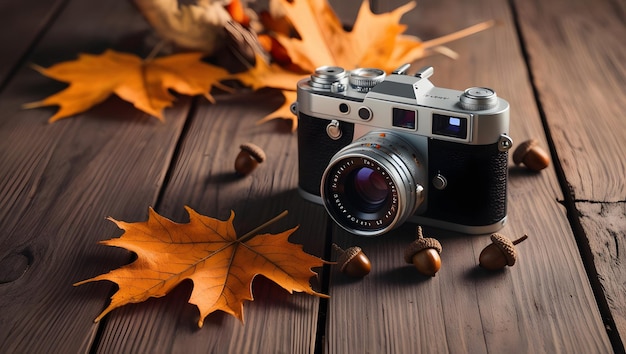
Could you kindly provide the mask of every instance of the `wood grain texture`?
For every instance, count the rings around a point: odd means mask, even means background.
[[[0,48],[2,48],[2,55],[0,55],[0,88],[4,86],[9,76],[20,66],[24,64],[22,60],[30,48],[41,34],[45,31],[47,26],[64,2],[63,0],[32,0],[28,1],[4,1],[0,2],[0,11],[3,21],[0,33]]]
[[[626,273],[623,268],[626,261],[626,203],[598,203],[578,202],[576,208],[580,214],[581,222],[586,234],[590,236],[589,243],[594,259],[594,263],[616,326],[609,330],[617,330],[621,337],[623,345],[626,346]]]
[[[626,105],[626,47],[623,42],[626,37],[626,10],[622,1],[567,1],[515,1],[523,36],[539,97],[557,152],[558,158],[574,198],[583,201],[600,201],[613,202],[626,200],[626,158],[626,122],[623,109]]]
[[[470,236],[427,228],[426,234],[439,239],[443,246],[441,271],[432,279],[421,276],[401,259],[404,249],[415,235],[413,227],[405,226],[381,238],[366,240],[336,230],[333,239],[342,246],[361,245],[372,261],[372,273],[361,281],[348,280],[332,272],[325,348],[328,353],[357,352],[473,352],[609,352],[611,348],[563,208],[558,202],[562,197],[554,170],[545,170],[539,175],[511,165],[509,181],[509,224],[501,231],[512,238],[527,233],[531,238],[519,246],[520,260],[515,266],[502,272],[488,273],[477,267],[478,255],[489,242],[488,236]],[[502,24],[487,31],[448,45],[461,55],[457,61],[436,55],[419,61],[414,66],[433,65],[436,71],[431,80],[438,86],[460,89],[476,85],[491,87],[511,103],[511,136],[518,142],[529,137],[537,138],[547,145],[513,22],[513,17],[506,1],[482,1],[463,4],[450,1],[425,1],[404,17],[403,22],[409,24],[409,32],[427,40],[485,20],[496,19]],[[384,2],[378,10],[387,11],[397,6],[395,2]]]
[[[182,129],[189,100],[179,100],[180,110],[167,112],[165,124],[136,111],[128,104],[114,98],[82,115],[50,125],[46,122],[56,108],[21,110],[21,104],[38,100],[55,92],[62,86],[28,68],[23,68],[6,87],[0,98],[0,187],[0,263],[13,269],[0,286],[0,348],[5,352],[88,352],[98,328],[92,321],[103,308],[112,287],[105,283],[73,288],[72,283],[104,272],[127,261],[129,253],[97,245],[97,241],[108,238],[117,233],[114,225],[104,219],[108,215],[132,219],[145,215],[147,206],[154,203],[174,151],[175,143]],[[95,49],[93,38],[100,38],[100,51],[126,34],[132,27],[120,27],[120,21],[135,25],[138,18],[131,5],[125,0],[105,2],[75,2],[68,6],[44,37],[31,59],[38,62],[75,54],[83,46]],[[68,43],[76,47],[48,51]]]
[[[304,245],[304,250],[319,257],[323,256],[326,230],[326,215],[322,207],[304,201],[295,190],[297,182],[297,140],[287,121],[277,121],[256,125],[259,119],[281,104],[281,96],[277,91],[263,90],[257,93],[245,93],[218,97],[216,105],[200,103],[182,143],[158,211],[178,221],[188,220],[182,206],[188,205],[203,214],[225,219],[233,209],[236,214],[234,225],[239,234],[249,231],[284,210],[289,210],[288,216],[265,231],[279,232],[300,224],[290,241]],[[237,353],[270,352],[301,353],[312,352],[315,344],[319,298],[304,294],[290,295],[283,289],[260,276],[253,283],[255,301],[244,304],[245,324],[220,312],[209,315],[200,330],[196,325],[199,314],[195,306],[187,304],[191,285],[162,299],[125,307],[110,315],[98,350],[104,352],[131,352],[138,348],[148,351],[182,352],[186,353],[227,352]],[[251,141],[264,149],[268,159],[247,177],[235,176],[234,163],[240,144]],[[320,284],[313,279],[313,287],[319,290]]]

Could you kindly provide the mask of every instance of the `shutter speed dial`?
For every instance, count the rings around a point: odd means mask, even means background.
[[[489,88],[479,87],[473,87],[466,89],[460,97],[460,104],[463,109],[473,111],[486,110],[491,109],[496,107],[498,103],[498,99],[495,91]]]
[[[371,89],[373,87],[384,80],[386,75],[384,71],[380,69],[370,68],[358,68],[351,71],[349,75],[349,82],[352,88],[360,92],[369,92]]]

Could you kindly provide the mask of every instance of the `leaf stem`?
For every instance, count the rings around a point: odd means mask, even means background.
[[[424,48],[430,48],[440,46],[446,43],[469,36],[476,33],[487,29],[497,24],[496,20],[489,20],[474,25],[450,34],[439,37],[431,40],[423,41]]]
[[[274,223],[284,217],[288,214],[288,213],[287,209],[276,216],[250,231],[238,238],[237,242],[244,242],[256,236],[256,233],[260,231],[262,229]]]
[[[162,40],[156,44],[148,55],[144,60],[144,62],[149,62],[153,60],[163,48],[166,43],[166,40]]]
[[[516,240],[512,242],[515,245],[520,244],[518,243],[522,242],[528,238],[528,235],[524,234],[523,236]]]

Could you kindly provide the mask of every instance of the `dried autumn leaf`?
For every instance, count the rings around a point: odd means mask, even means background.
[[[280,0],[285,11],[286,16],[294,26],[302,40],[278,34],[278,40],[287,50],[292,61],[304,69],[312,72],[318,67],[324,65],[337,65],[350,70],[357,67],[364,67],[368,60],[375,60],[382,63],[391,56],[397,36],[404,32],[406,26],[399,24],[399,19],[416,5],[413,1],[391,12],[377,15],[372,13],[368,1],[363,1],[354,24],[353,30],[349,32],[345,31],[340,21],[330,6],[326,1],[300,0],[291,3],[286,0]],[[388,67],[395,67],[397,63],[375,66],[388,71]]]
[[[179,4],[179,0],[134,0],[134,2],[146,19],[161,37],[172,42],[181,47],[206,53],[211,54],[222,45],[225,34],[222,27],[229,21],[233,19],[221,1],[213,1],[203,0],[193,4]]]
[[[178,0],[134,0],[134,3],[159,36],[181,48],[196,51],[201,51],[208,55],[213,54],[224,46],[226,37],[225,27],[229,22],[234,21],[248,28],[251,21],[246,3],[241,0],[199,0],[182,2]]]
[[[184,53],[148,60],[144,60],[135,55],[108,50],[101,55],[81,54],[77,60],[59,63],[47,68],[35,67],[41,74],[59,81],[69,83],[69,87],[43,100],[25,105],[25,109],[56,105],[60,106],[59,111],[49,119],[50,123],[85,111],[114,94],[127,101],[133,103],[136,108],[163,120],[163,109],[172,105],[174,98],[167,90],[171,89],[181,94],[192,95],[202,94],[211,101],[215,101],[209,93],[212,87],[230,74],[225,69],[204,63],[200,60],[204,54],[198,53]]]
[[[298,122],[297,123],[297,118],[292,112],[290,107],[292,103],[296,101],[297,97],[297,93],[295,91],[281,90],[284,100],[283,104],[277,109],[271,113],[267,115],[257,122],[257,124],[261,124],[273,119],[281,118],[282,119],[290,119],[292,124],[292,131],[296,130]]]
[[[294,90],[297,82],[301,79],[307,76],[287,70],[276,64],[267,64],[263,58],[257,56],[254,67],[244,72],[233,74],[232,78],[237,79],[256,90],[264,87],[268,87],[280,89],[285,99],[284,103],[277,109],[257,122],[260,124],[276,118],[290,119],[292,124],[292,132],[297,128],[297,117],[290,111],[290,104],[296,100],[296,93]]]
[[[137,258],[133,263],[99,276],[74,284],[75,286],[94,281],[107,280],[117,283],[120,289],[112,296],[110,305],[96,318],[96,322],[112,310],[125,304],[141,302],[151,297],[162,297],[183,281],[189,278],[194,284],[189,302],[196,305],[200,311],[198,326],[202,327],[205,317],[214,311],[221,310],[243,321],[243,300],[253,300],[251,285],[255,275],[263,275],[290,292],[303,292],[322,297],[328,297],[311,289],[309,279],[316,274],[310,268],[323,266],[326,262],[302,251],[302,246],[287,242],[288,238],[298,227],[276,234],[255,234],[256,230],[238,238],[233,227],[234,211],[228,220],[222,221],[199,214],[190,208],[186,207],[190,217],[189,223],[177,223],[159,215],[152,208],[147,222],[128,223],[108,218],[125,232],[121,237],[100,242],[105,245],[125,248],[137,254]]]
[[[256,90],[265,87],[269,87],[284,90],[296,90],[296,84],[299,80],[308,76],[284,69],[276,64],[269,64],[261,57],[257,55],[254,67],[244,72],[234,74],[229,78],[237,79]]]

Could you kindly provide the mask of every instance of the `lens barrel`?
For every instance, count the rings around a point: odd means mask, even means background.
[[[401,136],[392,132],[371,132],[340,150],[331,160],[323,175],[321,183],[321,195],[326,209],[335,222],[348,231],[357,235],[370,236],[380,235],[402,224],[409,216],[413,215],[424,199],[423,185],[427,175],[426,167],[417,150]]]

